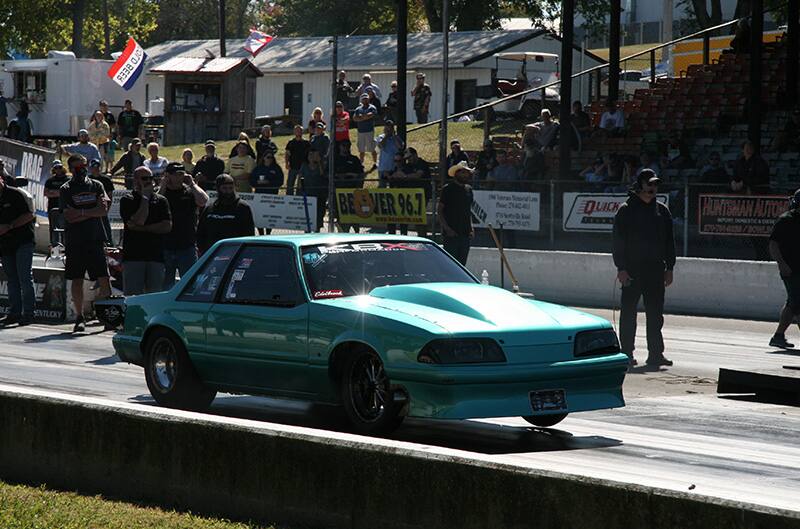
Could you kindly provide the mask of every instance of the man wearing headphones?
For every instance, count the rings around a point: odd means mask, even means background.
[[[781,215],[776,222],[771,233],[769,243],[769,252],[778,264],[779,273],[787,291],[787,299],[781,311],[778,326],[774,335],[769,342],[769,346],[786,349],[793,348],[793,344],[788,342],[785,337],[785,332],[800,313],[800,247],[797,243],[800,232],[800,188],[789,199],[789,210]]]
[[[637,177],[636,183],[628,199],[618,210],[615,216],[613,231],[613,259],[618,271],[617,277],[622,286],[619,332],[622,351],[629,356],[632,367],[638,364],[633,356],[637,319],[637,306],[643,296],[646,315],[648,354],[646,364],[651,367],[670,366],[674,363],[663,356],[664,344],[662,335],[665,288],[672,283],[676,257],[671,214],[666,206],[655,199],[660,180],[652,169],[643,169]]]

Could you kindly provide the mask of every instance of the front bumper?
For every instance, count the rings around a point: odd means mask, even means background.
[[[140,346],[141,338],[134,336],[130,336],[119,333],[112,338],[112,344],[117,355],[122,360],[126,362],[141,366],[145,364]]]
[[[426,370],[415,369],[390,375],[393,383],[406,389],[410,399],[409,416],[428,418],[453,419],[484,418],[534,415],[529,394],[534,391],[565,390],[567,409],[535,413],[542,415],[624,407],[622,387],[629,360],[623,353],[611,356],[541,364],[455,367],[435,366]]]

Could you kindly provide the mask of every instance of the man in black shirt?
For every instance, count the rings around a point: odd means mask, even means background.
[[[303,138],[303,127],[297,124],[294,128],[294,138],[287,143],[285,157],[285,166],[287,170],[287,195],[294,194],[295,184],[302,167],[307,161],[311,145],[309,141]]]
[[[215,154],[216,150],[216,146],[214,140],[207,140],[205,143],[205,155],[201,157],[195,165],[192,175],[202,189],[206,191],[214,189],[216,178],[225,172],[225,162]]]
[[[142,115],[136,110],[132,109],[132,101],[125,99],[124,108],[120,113],[117,120],[118,134],[120,138],[120,147],[123,151],[127,151],[129,144],[133,138],[140,137],[139,131],[144,122]]]
[[[170,162],[165,171],[165,177],[162,181],[160,193],[167,199],[172,219],[172,230],[164,236],[164,277],[163,290],[170,290],[175,283],[176,270],[181,278],[197,260],[196,234],[197,228],[198,208],[204,208],[208,201],[208,195],[199,187],[191,176],[185,173],[183,165],[177,162]]]
[[[614,218],[613,235],[613,259],[618,271],[617,278],[622,286],[619,332],[622,351],[629,357],[631,366],[637,365],[633,355],[636,330],[638,301],[643,297],[646,312],[648,357],[646,362],[649,367],[672,366],[673,362],[664,357],[664,344],[662,335],[665,288],[673,283],[673,269],[676,262],[672,218],[668,208],[656,200],[657,188],[660,180],[652,169],[643,169],[639,174],[633,191],[627,200],[618,210]]]
[[[787,299],[781,311],[778,326],[774,335],[769,342],[770,346],[786,349],[795,347],[785,339],[785,333],[792,322],[796,322],[800,312],[800,243],[800,189],[789,199],[789,210],[781,215],[776,222],[770,235],[769,246],[770,255],[774,258],[778,265],[779,272],[787,293]]]
[[[68,160],[68,165],[73,177],[61,187],[59,201],[65,219],[65,278],[72,281],[71,290],[75,311],[77,315],[73,332],[82,332],[85,328],[83,313],[83,281],[87,272],[90,279],[99,281],[100,289],[96,299],[104,299],[110,295],[109,274],[104,249],[105,235],[101,219],[106,216],[111,203],[103,188],[102,184],[88,177],[85,158],[80,155],[71,155]]]
[[[89,172],[89,178],[100,182],[108,198],[113,202],[113,198],[114,186],[113,181],[108,175],[101,173],[101,168],[102,162],[98,159],[93,159],[88,162]],[[103,226],[106,246],[113,246],[113,239],[110,221],[107,214],[101,219]]]
[[[448,168],[448,175],[455,180],[443,186],[437,209],[444,235],[444,249],[464,266],[466,266],[470,245],[470,240],[474,235],[474,230],[472,226],[471,210],[473,199],[472,187],[468,184],[472,179],[473,171],[465,161]]]
[[[277,155],[278,148],[274,141],[271,139],[272,133],[270,125],[264,125],[261,130],[261,133],[257,139],[255,144],[256,146],[256,161],[262,161],[265,153],[270,152],[274,155]]]
[[[56,159],[52,164],[51,169],[51,177],[47,179],[44,185],[44,194],[47,199],[48,222],[49,226],[50,242],[51,248],[56,247],[61,240],[60,233],[55,230],[64,230],[64,222],[62,213],[59,204],[60,189],[69,179],[65,168],[60,160]]]
[[[124,223],[123,242],[123,272],[124,294],[128,296],[160,291],[164,283],[164,266],[163,245],[164,235],[170,232],[172,228],[171,212],[167,199],[155,192],[153,175],[149,168],[139,167],[134,172],[134,191],[120,199],[120,217]]]
[[[352,144],[348,141],[343,141],[336,144],[338,151],[334,159],[334,180],[335,188],[362,188],[365,176],[362,163],[359,158],[352,154],[350,150]],[[360,233],[360,225],[356,224],[345,224],[339,223],[340,229],[345,232],[349,232],[351,227],[355,233]],[[336,200],[334,196],[332,203],[336,208]],[[337,221],[339,221],[337,213]]]
[[[146,158],[141,152],[142,141],[138,138],[133,138],[130,142],[128,149],[111,169],[109,174],[113,175],[117,173],[120,169],[124,169],[125,185],[126,189],[133,189],[133,183],[132,176],[134,170],[138,167],[144,165]]]
[[[461,145],[459,139],[453,139],[450,143],[451,153],[447,155],[446,159],[446,163],[448,170],[452,167],[463,162],[465,164],[469,163],[469,159],[466,153],[461,149]]]
[[[32,263],[34,248],[34,224],[35,218],[31,205],[23,191],[10,187],[0,177],[0,258],[7,281],[8,298],[10,306],[9,313],[0,321],[0,325],[6,326],[15,323],[26,325],[33,323],[35,296],[32,271]]]
[[[200,216],[197,233],[197,240],[200,254],[204,253],[219,240],[237,237],[250,236],[254,235],[254,222],[250,206],[239,199],[236,193],[233,178],[226,174],[221,174],[216,180],[217,198],[214,203],[203,210]]]

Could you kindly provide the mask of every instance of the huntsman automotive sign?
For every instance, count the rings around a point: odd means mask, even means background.
[[[629,195],[625,193],[572,193],[563,193],[563,230],[579,232],[612,232],[614,216],[621,205],[628,199]],[[657,194],[657,200],[668,205],[668,194]]]

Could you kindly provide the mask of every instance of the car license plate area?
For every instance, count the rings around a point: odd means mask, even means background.
[[[567,409],[566,397],[563,389],[533,391],[529,393],[532,410],[534,412],[562,411]]]

